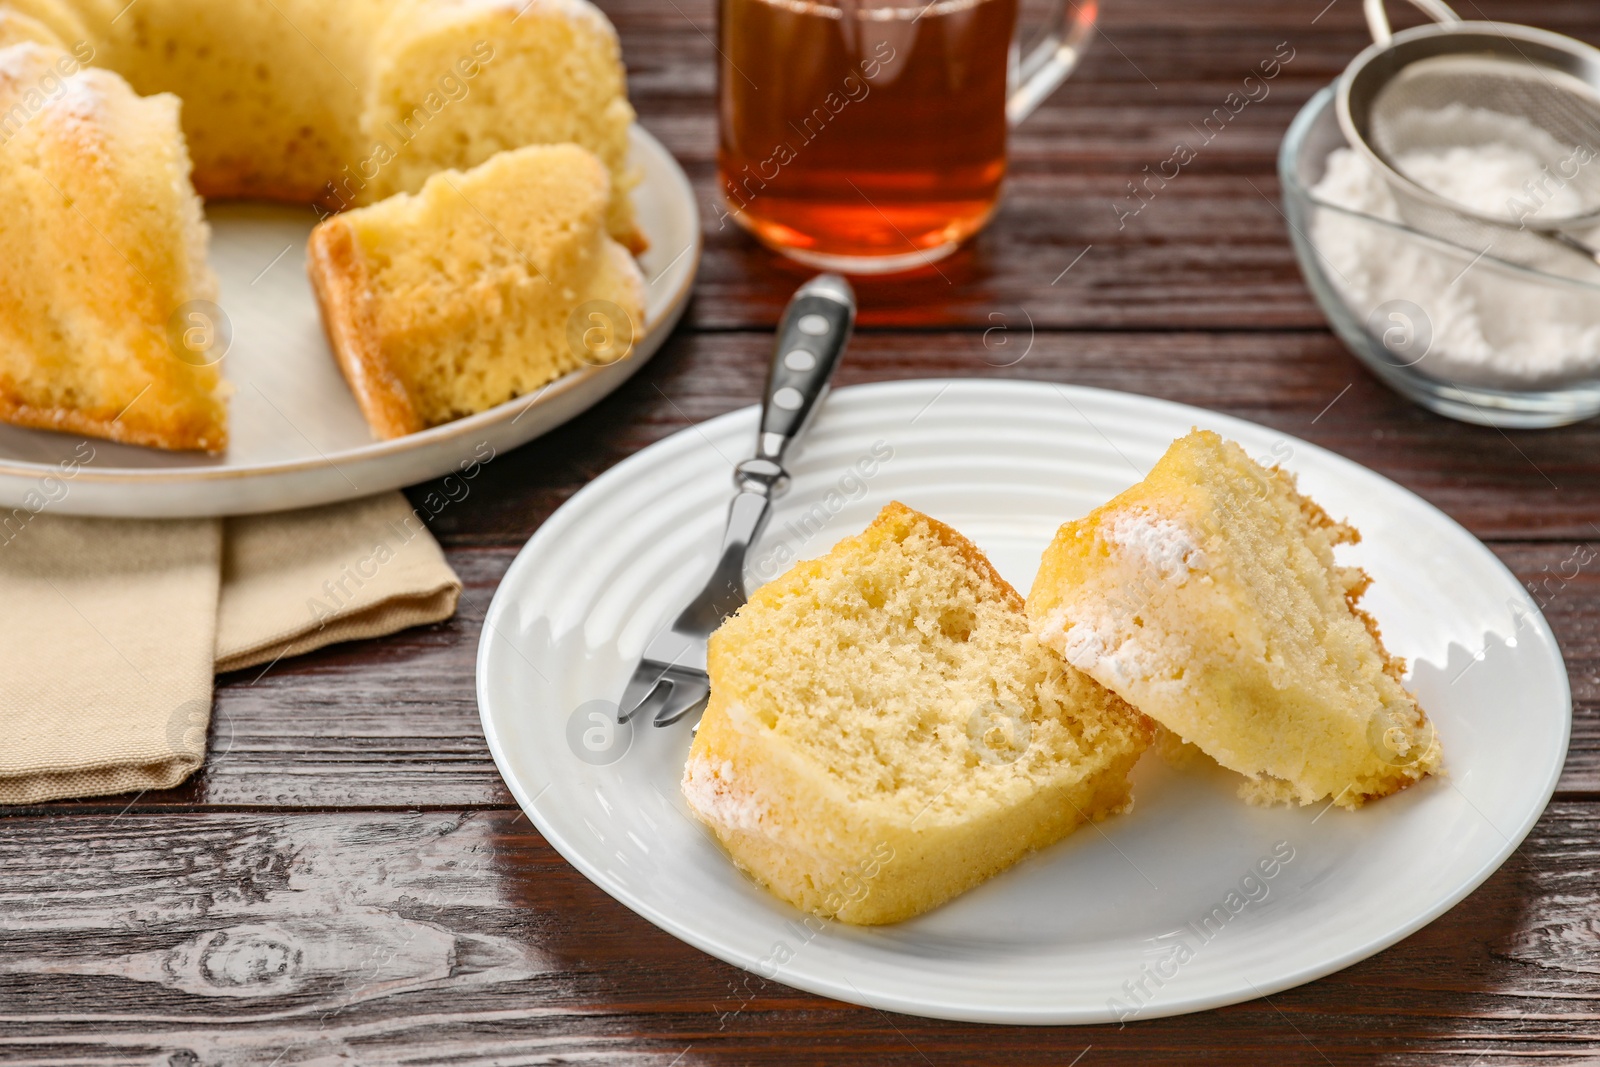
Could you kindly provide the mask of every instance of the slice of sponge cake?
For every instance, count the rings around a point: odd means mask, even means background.
[[[307,263],[335,355],[375,436],[389,439],[469,415],[534,391],[574,369],[621,359],[643,330],[644,282],[630,254],[606,233],[605,220],[611,197],[609,174],[596,157],[576,144],[525,147],[500,153],[469,171],[442,171],[429,178],[422,189],[332,217],[312,231]]]
[[[179,126],[179,100],[168,94],[140,98],[118,74],[86,67],[64,52],[31,42],[0,49],[0,421],[169,449],[221,452],[227,444],[226,386],[214,361],[226,349],[217,347],[216,284],[206,261],[207,229],[190,177],[190,164]]]
[[[1336,564],[1333,549],[1360,537],[1298,492],[1290,474],[1255,464],[1238,445],[1199,430],[1175,442],[1143,481],[1080,520],[1063,525],[1045,554],[1028,602],[1028,615],[1038,638],[1181,738],[1248,779],[1240,793],[1253,801],[1313,803],[1330,798],[1348,809],[1407,786],[1436,769],[1440,752],[1430,721],[1401,683],[1405,664],[1385,651],[1375,622],[1356,606],[1369,580],[1360,569]]]
[[[1128,771],[1151,740],[1154,724],[1031,638],[1020,597],[970,542],[948,527],[902,505],[890,504],[863,534],[842,541],[824,558],[799,564],[761,590],[710,638],[711,697],[686,765],[682,787],[691,809],[744,869],[782,898],[809,912],[858,924],[895,922],[933,908],[1091,820],[1124,810],[1130,803]]]

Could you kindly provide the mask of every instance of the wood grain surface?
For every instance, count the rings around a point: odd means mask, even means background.
[[[0,1063],[217,1065],[380,1064],[1062,1064],[1600,1064],[1600,561],[1600,424],[1517,434],[1460,425],[1417,410],[1366,374],[1330,334],[1297,271],[1279,210],[1274,154],[1290,119],[1367,41],[1359,0],[1106,0],[1099,39],[1076,77],[1015,134],[1007,200],[989,229],[936,271],[862,286],[861,328],[840,377],[843,383],[930,376],[1025,377],[1127,390],[1236,414],[1342,453],[1419,493],[1482,537],[1541,602],[1564,649],[1575,698],[1574,739],[1556,800],[1512,859],[1456,909],[1393,948],[1313,984],[1222,1010],[1119,1027],[1005,1028],[938,1022],[858,1008],[766,983],[677,942],[611,900],[565,863],[519,813],[494,768],[478,726],[472,670],[485,608],[518,547],[581,485],[650,442],[756,399],[778,310],[805,273],[766,254],[714,211],[714,12],[710,0],[600,0],[620,30],[640,119],[685,163],[700,202],[707,246],[693,305],[668,346],[623,390],[563,428],[494,462],[432,525],[467,587],[456,619],[384,640],[357,642],[220,679],[206,767],[174,791],[0,810]],[[1144,210],[1121,226],[1112,205],[1282,42],[1295,53],[1278,78]],[[1590,0],[1462,1],[1462,14],[1536,23],[1600,43],[1600,5]]]
[[[1578,1062],[1592,1049],[1600,995],[1594,979],[1594,916],[1600,908],[1600,814],[1592,803],[1554,803],[1517,855],[1464,903],[1401,945],[1320,982],[1220,1011],[1118,1027],[998,1028],[916,1019],[846,1006],[788,989],[699,954],[617,905],[570,867],[513,810],[206,812],[15,817],[0,828],[6,922],[0,932],[0,1056],[53,1062],[290,1065],[332,1063],[791,1064],[1066,1064],[1089,1047],[1080,1064],[1179,1062],[1263,1063]]]

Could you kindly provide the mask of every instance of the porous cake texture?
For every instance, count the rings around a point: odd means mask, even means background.
[[[1247,777],[1239,792],[1256,803],[1333,801],[1351,809],[1412,784],[1438,768],[1441,751],[1432,724],[1402,683],[1405,664],[1385,651],[1376,622],[1357,606],[1370,580],[1362,570],[1337,563],[1334,547],[1357,542],[1360,535],[1298,492],[1291,474],[1255,463],[1240,446],[1206,430],[1178,439],[1144,480],[1082,519],[1063,525],[1045,554],[1026,607],[1033,631],[1043,643],[1221,765]]]
[[[711,636],[709,651],[711,699],[691,747],[681,786],[690,807],[745,872],[800,909],[853,924],[891,923],[925,912],[1071,832],[1078,824],[1125,810],[1131,802],[1128,772],[1151,739],[1154,724],[1031,638],[1020,598],[972,544],[951,528],[900,504],[890,504],[861,535],[843,540],[824,558],[801,563],[762,589]]]
[[[633,120],[616,33],[604,14],[584,0],[137,0],[0,0],[0,44],[39,39],[69,51],[86,51],[94,64],[118,72],[141,94],[172,92],[184,100],[183,126],[195,164],[194,183],[204,196],[276,200],[334,210],[375,202],[397,192],[416,192],[434,171],[474,167],[499,151],[534,144],[577,142],[596,154],[610,172],[613,195],[607,214],[613,236],[638,251],[644,247],[627,194],[639,178],[628,160],[628,129]]]
[[[222,451],[227,443],[225,386],[205,344],[187,347],[177,343],[188,329],[216,329],[213,314],[191,321],[183,312],[194,301],[214,301],[217,287],[204,258],[208,232],[190,177],[190,163],[179,127],[180,101],[167,94],[141,98],[114,72],[83,67],[78,56],[26,41],[0,50],[0,419],[24,426],[62,430],[166,449]]]
[[[643,331],[644,283],[633,257],[606,233],[609,174],[598,158],[577,145],[533,146],[502,153],[468,172],[446,171],[432,176],[417,195],[404,194],[330,218],[314,229],[308,248],[308,265],[335,355],[375,435],[387,439],[472,414],[537,389],[572,369],[626,355],[625,339]],[[586,338],[598,329],[608,343],[589,347]],[[594,324],[579,312],[584,304],[598,307]]]

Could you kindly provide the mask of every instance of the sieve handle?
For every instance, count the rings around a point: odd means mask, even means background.
[[[1393,34],[1386,10],[1385,0],[1365,0],[1364,8],[1366,19],[1374,41],[1380,45],[1387,45],[1391,42]],[[1449,25],[1462,22],[1458,15],[1442,0],[1409,0],[1412,4],[1437,23]]]

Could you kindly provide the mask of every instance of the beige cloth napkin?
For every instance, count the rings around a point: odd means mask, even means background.
[[[0,805],[173,787],[199,768],[204,758],[214,672],[265,664],[341,641],[378,636],[452,616],[462,586],[422,521],[402,494],[390,493],[352,502],[286,513],[221,520],[101,520],[39,514],[0,535]]]

